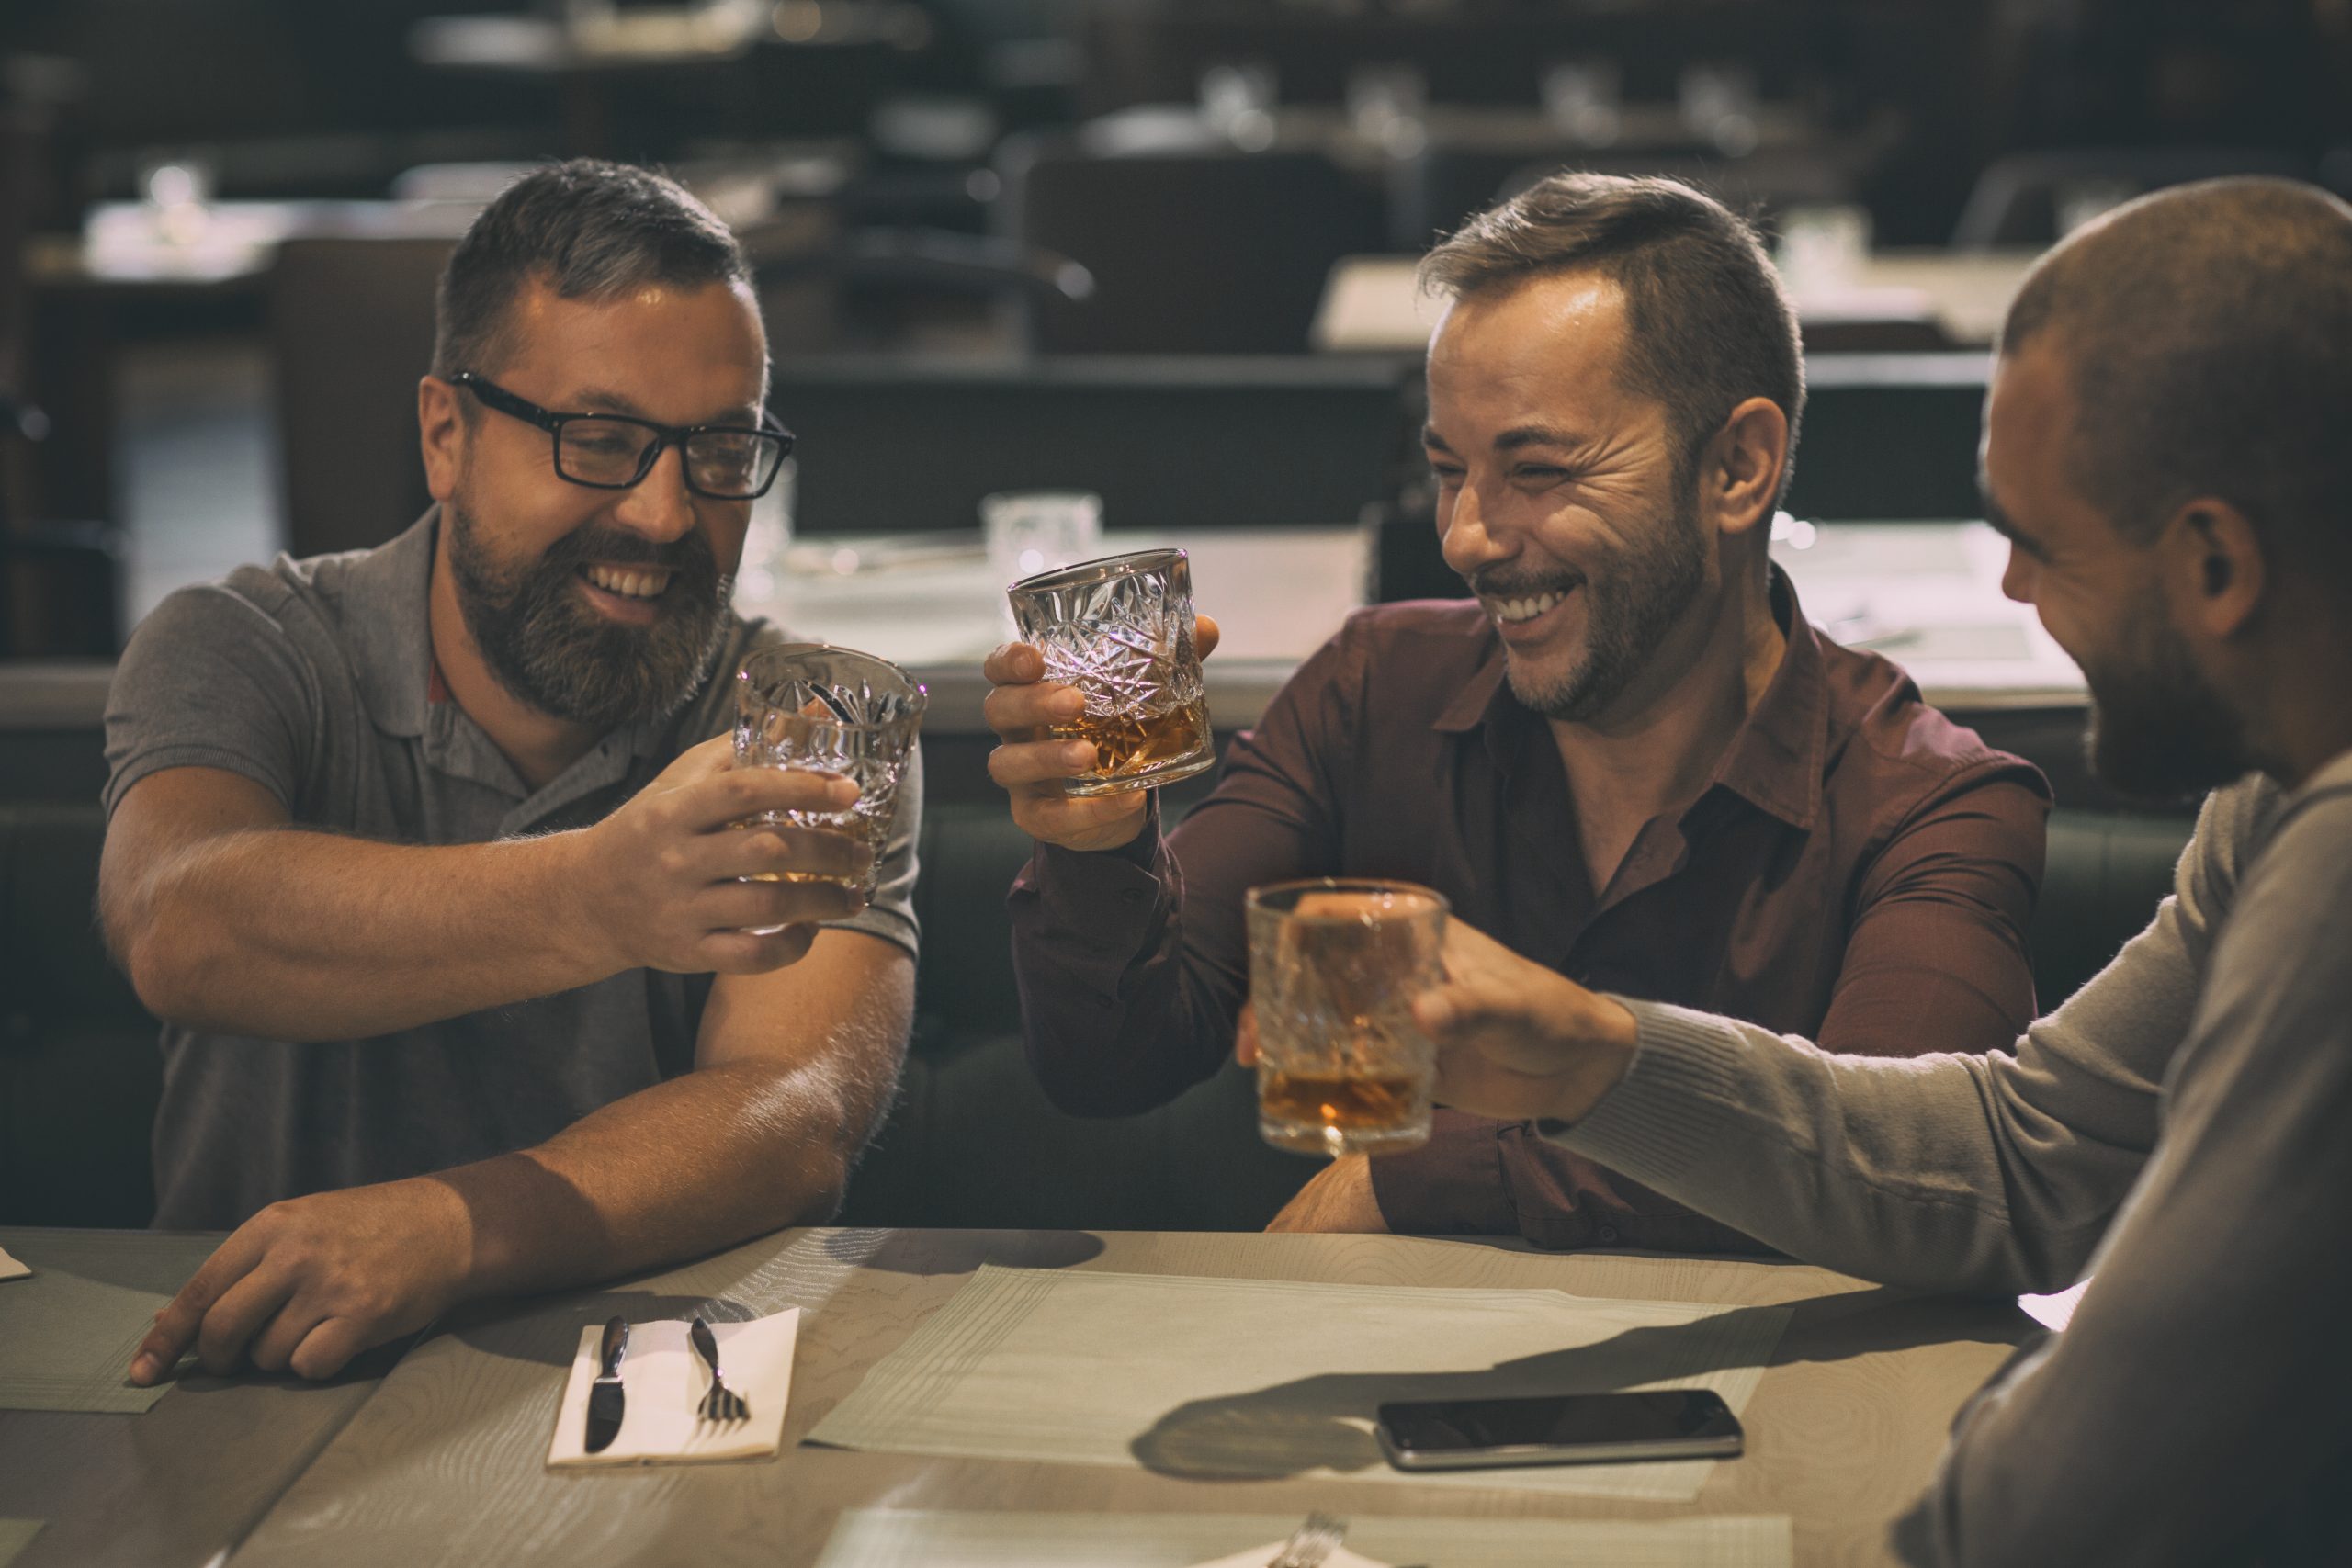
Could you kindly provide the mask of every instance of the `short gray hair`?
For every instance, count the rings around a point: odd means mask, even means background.
[[[1625,298],[1630,338],[1623,374],[1631,389],[1665,405],[1681,446],[1679,472],[1691,474],[1704,444],[1745,399],[1762,396],[1780,407],[1790,427],[1781,492],[1786,494],[1806,394],[1796,314],[1754,226],[1706,193],[1674,179],[1570,172],[1553,175],[1466,223],[1426,255],[1419,271],[1422,286],[1464,298],[1551,275],[1587,271],[1615,282]]]
[[[673,180],[648,169],[582,158],[556,164],[524,175],[503,190],[479,216],[452,253],[439,282],[433,373],[445,378],[462,371],[493,374],[512,352],[507,337],[510,307],[526,286],[536,279],[566,299],[613,300],[651,282],[691,288],[713,283],[749,287],[750,270],[734,235],[709,209]]]

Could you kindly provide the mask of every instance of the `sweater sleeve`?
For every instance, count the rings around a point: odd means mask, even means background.
[[[1926,1289],[2010,1293],[2056,1289],[2075,1281],[2156,1143],[2159,1086],[2188,1029],[2213,927],[2229,904],[2242,846],[2275,799],[2267,785],[2248,782],[2210,799],[2168,897],[2149,927],[2079,994],[2028,1029],[2014,1053],[1942,1054],[1900,1059],[1830,1055],[1807,1042],[1691,1010],[1626,1000],[1639,1025],[1639,1048],[1625,1078],[1559,1142],[1784,1252],[1859,1276]]]
[[[2164,1137],[2091,1260],[2093,1277],[2066,1330],[1985,1391],[1965,1410],[1925,1500],[1898,1526],[1898,1545],[1913,1562],[1947,1568],[2116,1562],[2157,1567],[2222,1562],[2343,1562],[2347,1522],[2342,1396],[2352,1388],[2352,1345],[2343,1332],[2343,1305],[2352,1283],[2352,976],[2324,938],[2352,897],[2352,783],[2285,807],[2278,833],[2248,868],[2167,1087]]]

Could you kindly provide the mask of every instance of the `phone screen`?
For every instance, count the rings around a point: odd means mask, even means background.
[[[1738,1423],[1722,1399],[1711,1391],[1694,1390],[1392,1404],[1379,1406],[1379,1420],[1399,1448],[1420,1453],[1465,1452],[1503,1448],[1565,1448],[1711,1439],[1738,1434]]]

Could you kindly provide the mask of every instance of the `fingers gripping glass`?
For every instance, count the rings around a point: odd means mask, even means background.
[[[468,371],[451,376],[451,383],[469,390],[485,406],[548,431],[552,437],[555,473],[569,482],[594,488],[625,491],[642,481],[670,445],[679,446],[686,487],[696,494],[721,500],[752,500],[766,492],[794,445],[794,435],[764,414],[761,428],[719,425],[668,426],[623,415],[554,412]]]

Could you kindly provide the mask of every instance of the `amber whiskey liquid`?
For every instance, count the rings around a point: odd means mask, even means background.
[[[729,826],[741,830],[770,826],[796,826],[835,834],[865,845],[874,856],[867,874],[863,877],[789,869],[749,874],[743,880],[794,883],[825,883],[860,888],[870,897],[876,884],[876,871],[886,848],[889,817],[872,815],[854,809],[841,812],[790,812],[782,824],[756,818],[737,819]]]
[[[1213,765],[1215,757],[1205,695],[1158,713],[1087,714],[1070,725],[1054,727],[1056,739],[1082,740],[1095,747],[1097,760],[1090,775],[1069,781],[1066,788],[1072,795],[1103,795],[1152,786],[1193,775]]]
[[[1375,1152],[1416,1147],[1427,1140],[1430,1127],[1430,1079],[1408,1074],[1355,1077],[1290,1074],[1261,1066],[1260,1074],[1260,1116],[1261,1134],[1274,1145],[1314,1154]]]

